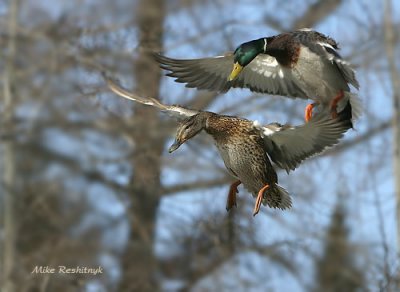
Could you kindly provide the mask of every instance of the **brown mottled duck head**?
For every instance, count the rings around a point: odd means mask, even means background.
[[[206,123],[209,113],[205,112],[201,112],[187,119],[178,127],[174,143],[169,147],[169,153],[171,153],[178,149],[181,145],[198,134],[200,132],[206,127]]]

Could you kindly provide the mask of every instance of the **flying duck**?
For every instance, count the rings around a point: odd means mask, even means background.
[[[324,108],[329,107],[333,117],[346,106],[349,99],[352,109],[352,121],[361,114],[361,104],[356,94],[350,92],[350,85],[359,90],[359,83],[351,66],[338,53],[339,47],[335,40],[321,33],[308,29],[301,29],[294,31],[257,39],[242,44],[233,52],[229,52],[221,56],[196,59],[174,59],[158,54],[154,54],[162,69],[170,71],[167,76],[175,77],[177,82],[186,83],[187,87],[223,92],[227,91],[231,88],[247,88],[255,92],[306,99],[312,99],[313,103],[307,106],[305,110],[305,120],[309,121],[312,117],[313,107],[323,103]]]
[[[141,97],[124,89],[109,77],[105,76],[109,89],[116,94],[123,97],[146,105],[153,106],[171,115],[181,122],[177,130],[175,140],[169,149],[170,154],[203,130],[212,137],[229,173],[235,180],[230,187],[227,199],[226,209],[230,210],[236,203],[237,188],[241,183],[256,199],[253,216],[259,212],[261,204],[274,208],[285,209],[291,208],[292,202],[290,195],[283,187],[278,184],[278,178],[275,168],[282,168],[288,172],[295,169],[307,158],[322,152],[326,149],[338,143],[344,134],[351,126],[351,107],[350,102],[334,119],[329,115],[317,113],[307,123],[297,126],[285,125],[278,123],[272,123],[262,126],[258,122],[234,116],[222,115],[213,112],[189,109],[178,105],[166,105],[151,97]]]

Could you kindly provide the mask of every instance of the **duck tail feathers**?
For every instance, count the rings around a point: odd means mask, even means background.
[[[268,188],[264,194],[264,199],[262,204],[267,205],[272,208],[278,208],[283,210],[292,208],[292,200],[290,195],[284,188],[277,184],[273,184]]]

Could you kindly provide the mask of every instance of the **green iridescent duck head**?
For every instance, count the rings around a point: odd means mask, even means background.
[[[250,63],[257,55],[261,53],[265,53],[267,48],[267,38],[262,38],[244,43],[237,47],[234,53],[234,64],[233,69],[229,77],[228,76],[228,81],[231,81],[237,78],[237,77],[244,67]]]

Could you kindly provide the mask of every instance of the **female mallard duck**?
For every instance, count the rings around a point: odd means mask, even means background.
[[[324,108],[330,107],[333,117],[346,106],[348,100],[350,100],[352,111],[352,118],[356,118],[361,112],[361,106],[356,95],[350,92],[349,83],[358,89],[359,85],[354,71],[347,62],[342,59],[338,53],[338,45],[336,41],[318,32],[307,29],[302,29],[296,31],[284,33],[269,37],[262,38],[241,44],[233,53],[228,53],[223,56],[208,58],[185,60],[174,59],[159,55],[154,55],[162,68],[169,71],[168,76],[175,77],[177,82],[186,83],[187,87],[225,92],[232,87],[247,88],[256,92],[308,99],[313,99],[314,103],[307,106],[305,112],[305,120],[309,121],[312,115],[312,110],[315,105],[323,103]]]
[[[291,198],[287,191],[282,187],[278,185],[277,173],[272,165],[271,160],[279,167],[284,169],[288,172],[295,169],[303,160],[324,150],[328,147],[335,145],[343,135],[351,126],[351,107],[350,102],[343,111],[339,113],[337,118],[333,119],[328,115],[318,113],[311,118],[309,122],[299,126],[282,125],[274,122],[263,127],[256,122],[241,118],[217,114],[212,112],[191,110],[177,105],[167,106],[152,98],[146,98],[138,96],[127,91],[106,77],[107,85],[114,93],[131,100],[144,104],[156,107],[173,115],[182,121],[177,131],[175,141],[169,149],[170,154],[187,141],[203,130],[212,136],[220,154],[229,173],[237,179],[230,187],[227,202],[227,210],[231,209],[236,203],[237,186],[242,183],[257,199],[254,207],[253,216],[259,212],[261,203],[274,208],[286,209],[291,207]]]

